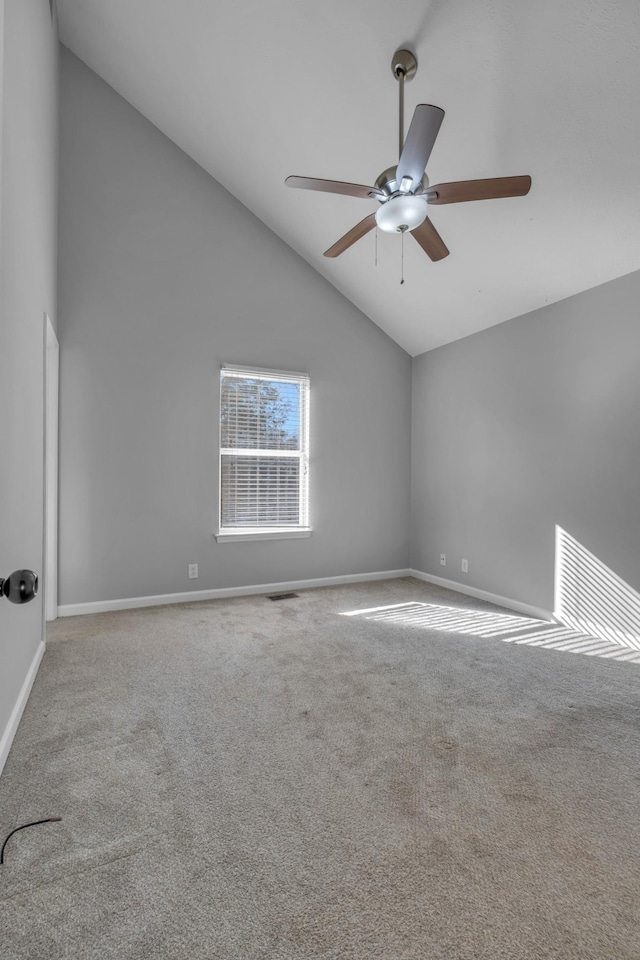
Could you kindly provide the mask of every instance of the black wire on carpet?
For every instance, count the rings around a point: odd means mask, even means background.
[[[15,833],[28,827],[53,822],[57,822],[61,821],[62,817],[52,817],[41,820],[27,823],[17,827],[8,834],[3,843],[0,852],[0,865],[4,863],[4,851],[8,841]]]

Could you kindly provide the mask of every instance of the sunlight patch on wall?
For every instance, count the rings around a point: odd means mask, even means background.
[[[602,638],[586,635],[560,623],[544,621],[521,616],[421,602],[405,602],[386,606],[343,612],[343,616],[360,618],[399,627],[403,626],[485,639],[498,639],[503,642],[540,647],[631,662],[640,663],[640,652]]]
[[[560,623],[579,631],[624,647],[640,650],[640,595],[594,555],[561,527],[556,526],[555,579],[554,616]]]

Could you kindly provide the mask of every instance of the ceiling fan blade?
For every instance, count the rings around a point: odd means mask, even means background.
[[[428,217],[422,224],[411,232],[414,237],[432,261],[438,261],[449,255],[449,251],[430,219]]]
[[[439,131],[444,115],[444,109],[428,104],[419,104],[415,109],[398,164],[396,178],[399,183],[405,177],[409,177],[416,186],[420,182]]]
[[[462,181],[440,184],[428,187],[425,191],[430,204],[444,204],[476,200],[523,196],[527,194],[531,186],[531,176],[521,176]]]
[[[345,182],[295,176],[290,176],[285,179],[285,184],[290,187],[345,195],[368,199],[381,199],[386,196],[379,190],[373,187]]]
[[[375,213],[371,213],[349,231],[326,251],[323,256],[332,258],[337,257],[368,232],[375,227],[376,223]]]

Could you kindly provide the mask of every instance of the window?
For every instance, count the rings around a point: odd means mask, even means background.
[[[309,375],[226,365],[221,370],[220,432],[220,503],[218,540],[263,539],[309,536],[308,497],[308,439]]]

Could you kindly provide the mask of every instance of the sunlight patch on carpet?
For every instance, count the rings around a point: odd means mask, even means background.
[[[483,639],[498,639],[504,642],[529,645],[593,656],[597,656],[629,662],[640,663],[640,652],[610,641],[597,638],[575,631],[556,622],[549,622],[522,616],[421,602],[405,602],[380,607],[342,612],[342,616],[362,618],[398,626],[406,626],[476,637]]]

